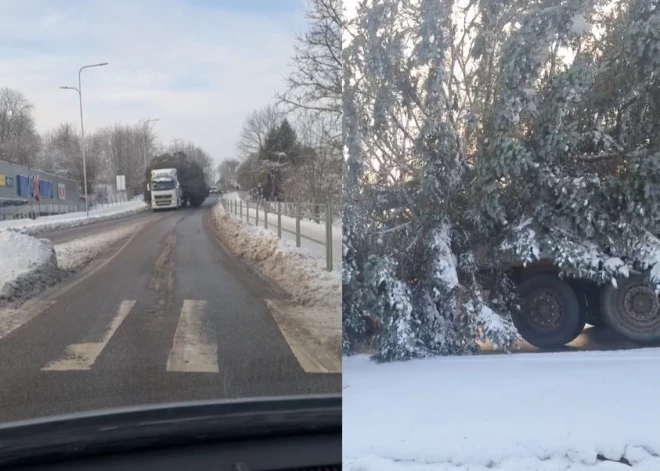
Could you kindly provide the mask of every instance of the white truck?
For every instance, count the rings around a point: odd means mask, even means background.
[[[165,209],[172,208],[179,209],[182,205],[182,192],[175,168],[167,168],[165,169],[158,169],[152,170],[151,175],[150,189],[151,195],[151,206],[153,211],[160,209]]]

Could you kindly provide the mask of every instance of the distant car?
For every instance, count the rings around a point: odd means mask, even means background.
[[[216,194],[219,193],[218,188],[216,187],[211,187],[210,189],[210,193],[212,194]]]

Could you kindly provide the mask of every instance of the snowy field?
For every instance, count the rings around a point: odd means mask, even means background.
[[[149,209],[148,205],[141,201],[133,201],[125,203],[119,204],[89,211],[89,219],[84,211],[50,216],[41,217],[34,220],[30,219],[22,219],[3,221],[0,222],[0,231],[8,229],[16,230],[28,234],[33,234],[49,230],[54,230],[80,226],[96,222],[99,222],[123,217]]]
[[[621,470],[660,470],[660,409],[655,396],[660,387],[660,349],[639,349],[626,351],[551,353],[457,357],[448,357],[391,364],[376,364],[363,355],[343,359],[343,458],[345,469],[352,471],[444,471]]]
[[[318,241],[325,241],[326,237],[326,227],[324,223],[319,224],[315,222],[307,220],[301,220],[300,226],[302,235],[309,237]],[[333,224],[332,242],[333,246],[333,265],[337,267],[341,267],[342,257],[342,238],[341,221],[335,221]],[[295,245],[296,235],[295,237],[296,223],[295,218],[283,215],[281,219],[282,221],[282,239],[290,241]],[[325,245],[301,237],[301,247],[318,253],[325,257]],[[269,213],[268,218],[269,225],[268,229],[275,234],[277,234],[277,215]],[[249,213],[249,220],[251,225],[255,225],[257,213],[254,208],[250,208]],[[235,192],[222,195],[222,198],[230,200],[240,200],[239,194]],[[263,210],[259,210],[259,225],[264,228],[263,217]],[[246,222],[247,207],[243,206],[243,221]]]

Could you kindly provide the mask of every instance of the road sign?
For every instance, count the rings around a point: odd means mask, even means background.
[[[126,186],[125,175],[117,175],[116,177],[116,181],[117,191],[126,191]]]

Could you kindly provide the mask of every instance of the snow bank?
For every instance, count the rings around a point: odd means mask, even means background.
[[[0,231],[7,230],[12,230],[21,232],[25,234],[34,234],[51,230],[55,230],[86,225],[91,223],[122,218],[149,209],[148,205],[141,201],[133,201],[100,209],[91,210],[87,218],[85,212],[77,212],[58,215],[41,217],[35,220],[25,219],[4,221],[0,222]]]
[[[562,470],[571,471],[622,471],[631,469],[630,465],[608,461],[598,461],[592,464],[579,463],[569,458],[557,457],[545,460],[534,458],[509,459],[495,465],[456,465],[448,463],[432,463],[395,461],[374,457],[354,461],[349,464],[343,463],[348,471],[370,471],[374,470],[383,471],[558,471]],[[639,464],[633,467],[634,471],[640,470],[657,471],[653,464],[648,463],[644,465]]]
[[[340,271],[342,259],[342,223],[341,219],[333,220],[332,229],[333,263]],[[302,235],[320,241],[325,241],[326,237],[326,227],[324,223],[320,223],[310,220],[301,219],[300,224],[300,230]],[[283,215],[281,216],[282,232],[282,239],[290,241],[295,245],[296,218]],[[301,237],[301,246],[317,253],[325,257],[326,251],[325,244],[317,242]],[[242,209],[243,213],[243,222],[247,222],[245,219],[249,211],[249,219],[250,225],[255,225],[257,213],[255,208],[248,208],[244,206]],[[268,229],[277,235],[277,215],[273,213],[268,213]],[[240,194],[234,192],[223,195],[223,199],[234,201],[241,200]],[[259,209],[259,223],[263,228],[263,209]]]
[[[55,245],[55,250],[57,257],[57,263],[60,269],[68,271],[74,271],[80,269],[104,251],[119,241],[132,235],[147,223],[143,222],[141,223],[123,226],[113,230]]]
[[[290,241],[280,240],[270,231],[241,222],[225,211],[219,202],[212,211],[212,219],[215,227],[226,246],[235,254],[255,263],[262,273],[274,281],[298,303],[308,306],[322,306],[338,311],[341,317],[341,271],[328,272],[325,268],[325,258],[319,254],[312,251],[296,247]]]
[[[0,230],[0,303],[10,302],[30,295],[59,281],[63,275],[81,268],[112,245],[136,232],[147,222],[143,221],[91,236],[74,240],[53,246],[48,240],[35,237],[16,231],[22,229],[31,233],[44,230],[44,224],[30,226],[26,228],[15,228]],[[96,215],[94,220],[109,219],[127,215],[127,207],[120,212],[116,211]],[[54,223],[51,221],[47,228],[75,226],[74,220],[60,220]],[[136,212],[135,205],[130,211]],[[41,222],[43,218],[37,221],[28,222]]]
[[[447,357],[401,363],[377,364],[362,356],[343,358],[343,451],[345,468],[352,471],[471,470],[614,470],[631,468],[618,461],[627,461],[636,469],[660,469],[660,434],[657,429],[660,413],[654,396],[660,387],[660,349],[639,350]]]
[[[0,301],[10,301],[19,296],[24,292],[33,290],[48,284],[53,277],[57,276],[58,270],[55,251],[49,241],[41,240],[22,234],[11,231],[1,231],[0,236]]]

